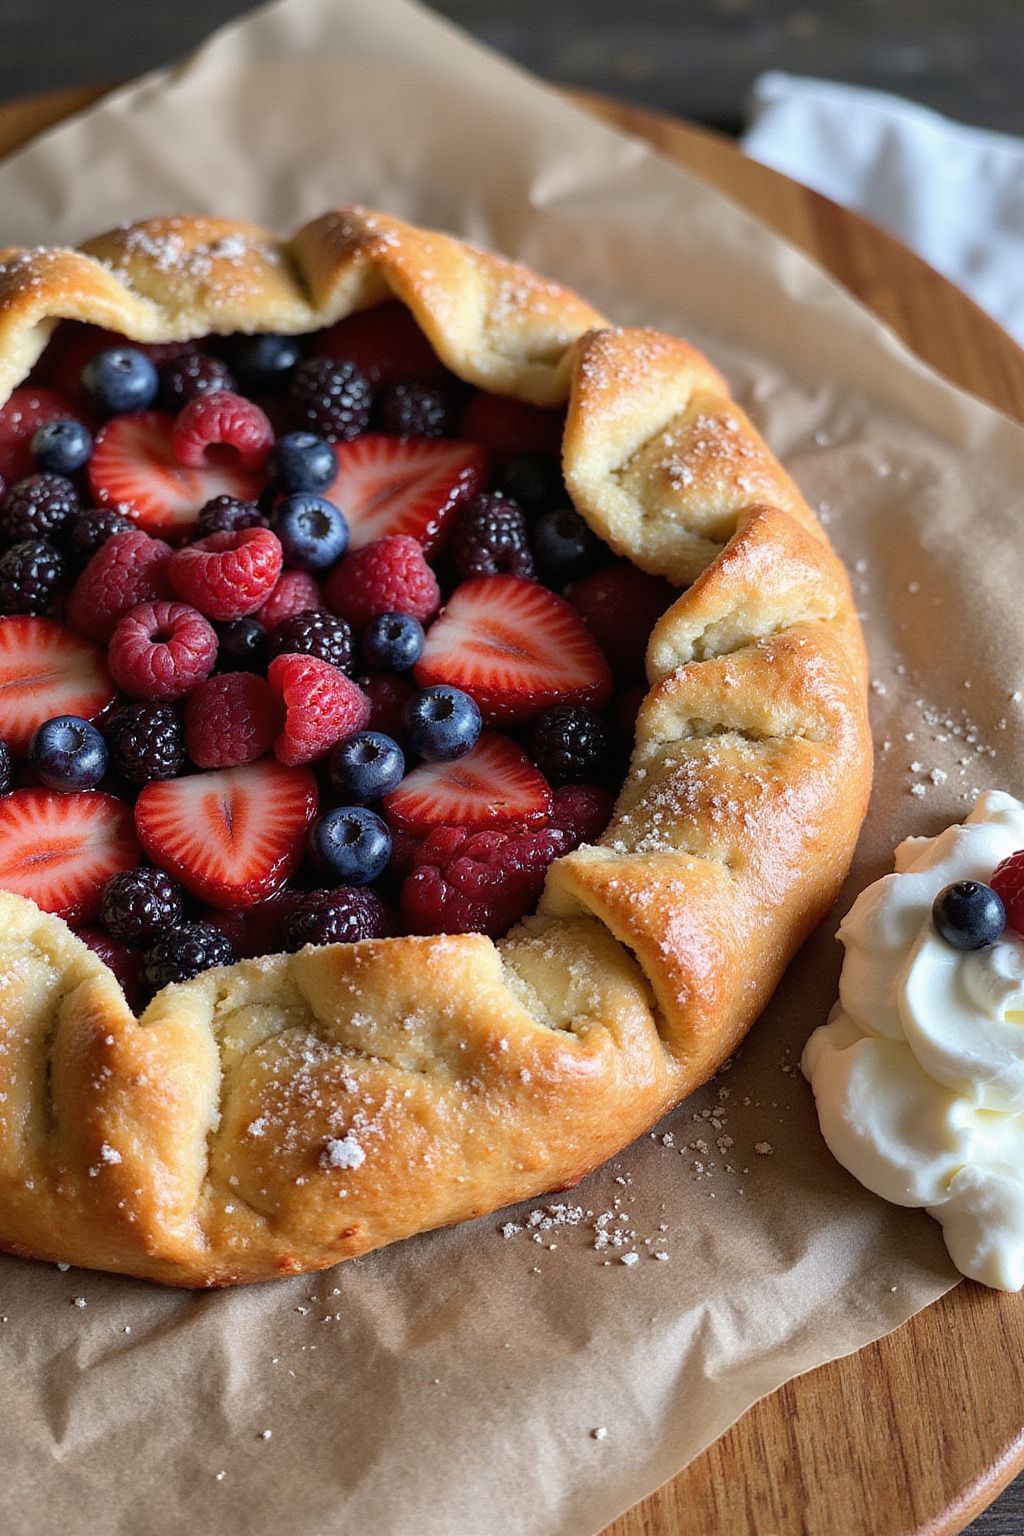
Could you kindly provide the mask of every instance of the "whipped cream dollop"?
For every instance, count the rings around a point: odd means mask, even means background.
[[[863,891],[843,921],[838,934],[846,949],[838,1005],[807,1043],[801,1066],[813,1089],[823,1136],[834,1156],[867,1188],[897,1205],[926,1208],[940,1223],[953,1262],[966,1275],[993,1287],[1016,1292],[1024,1285],[1024,941],[1008,927],[994,944],[974,952],[955,949],[941,938],[930,920],[933,900],[946,885],[963,880],[989,881],[998,863],[1024,846],[1024,805],[1006,793],[982,794],[967,820],[932,838],[908,838],[896,851],[894,871]]]

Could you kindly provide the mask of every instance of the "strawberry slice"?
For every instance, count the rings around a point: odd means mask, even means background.
[[[425,762],[415,769],[383,801],[388,818],[403,830],[423,836],[439,825],[451,825],[472,829],[511,824],[523,827],[545,822],[551,810],[552,794],[547,782],[519,746],[502,734],[490,732],[482,734],[476,746],[462,758],[447,762]]]
[[[249,906],[273,894],[301,861],[306,829],[316,813],[318,801],[316,782],[311,772],[267,759],[250,765],[148,784],[141,792],[135,806],[136,829],[144,850],[155,863],[174,875],[192,893],[212,906],[230,909]]]
[[[497,463],[502,464],[523,453],[538,452],[557,459],[560,455],[565,413],[557,409],[541,408],[509,397],[476,390],[468,398],[463,408],[459,425],[461,436],[483,445]]]
[[[33,473],[35,468],[30,449],[31,438],[38,427],[51,420],[73,417],[87,425],[91,424],[91,417],[68,396],[56,390],[31,384],[16,388],[0,408],[0,478],[9,484]]]
[[[58,715],[69,714],[92,719],[111,703],[117,691],[107,670],[103,650],[51,619],[32,616],[9,616],[0,618],[0,736],[16,754],[23,754],[37,725]]]
[[[234,462],[188,469],[177,462],[172,450],[173,417],[163,412],[153,411],[113,418],[99,432],[88,468],[91,491],[98,506],[114,506],[146,529],[172,534],[183,532],[194,523],[201,507],[211,498],[223,494],[247,501],[258,497],[264,482],[260,473]]]
[[[342,510],[350,528],[350,548],[358,548],[388,535],[403,534],[416,538],[428,554],[438,543],[454,510],[483,486],[487,469],[487,455],[476,444],[447,440],[403,439],[381,434],[365,434],[355,439],[333,445],[339,469],[336,479],[322,494]]]
[[[317,336],[317,351],[323,355],[352,361],[375,388],[398,382],[444,378],[445,368],[404,304],[397,301],[388,301],[348,316]]]
[[[131,809],[113,796],[97,791],[67,794],[41,789],[23,789],[0,799],[0,887],[33,900],[42,910],[74,922],[90,921],[98,915],[100,895],[104,884],[114,873],[137,866],[140,852],[133,829]]]
[[[608,701],[613,683],[608,664],[572,605],[539,584],[506,574],[472,579],[456,588],[448,604],[429,631],[420,661],[415,665],[414,676],[421,687],[445,684],[463,689],[476,700],[486,721],[522,721],[557,703],[580,702],[601,705]]]

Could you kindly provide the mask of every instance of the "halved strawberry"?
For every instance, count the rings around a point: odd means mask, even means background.
[[[17,755],[24,752],[36,727],[56,715],[73,714],[90,720],[103,711],[114,699],[117,690],[107,670],[103,651],[53,619],[31,616],[9,616],[0,618],[0,736]]]
[[[375,388],[392,383],[414,380],[436,379],[444,376],[445,368],[404,304],[397,301],[389,301],[348,316],[317,336],[317,351],[326,356],[353,361]]]
[[[256,499],[262,489],[263,476],[234,462],[199,468],[186,468],[177,462],[172,450],[173,418],[162,411],[114,417],[99,432],[88,468],[90,487],[97,505],[117,507],[145,529],[170,534],[183,532],[192,525],[205,502],[221,493],[244,500]]]
[[[554,704],[572,702],[603,705],[611,695],[612,677],[605,658],[571,604],[540,585],[508,574],[476,578],[459,586],[430,630],[414,675],[420,687],[445,684],[463,689],[475,699],[487,721],[521,721]]]
[[[343,511],[350,529],[350,548],[355,549],[388,535],[403,534],[416,538],[427,553],[437,545],[454,510],[484,485],[488,458],[476,444],[450,440],[402,439],[386,435],[367,433],[351,441],[334,444],[339,474],[323,494]]]
[[[0,478],[9,484],[33,473],[35,468],[30,449],[31,438],[38,427],[51,420],[73,417],[89,426],[91,418],[68,396],[57,390],[31,384],[17,387],[0,408]]]
[[[102,887],[114,873],[137,866],[140,854],[132,823],[131,809],[113,796],[97,791],[67,794],[41,789],[21,789],[0,799],[0,887],[31,899],[44,911],[58,915],[67,921],[88,922],[98,915]]]
[[[425,762],[411,772],[383,801],[388,818],[404,830],[423,836],[441,824],[473,829],[513,824],[522,827],[545,823],[552,807],[552,795],[548,783],[518,745],[498,732],[485,732],[471,752],[452,762]]]
[[[249,906],[273,894],[301,861],[306,829],[316,813],[318,801],[316,782],[310,771],[267,759],[250,765],[148,784],[136,801],[135,818],[139,840],[152,861],[177,877],[186,889],[212,906],[231,908]]]

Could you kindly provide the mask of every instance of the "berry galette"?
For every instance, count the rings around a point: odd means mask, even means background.
[[[76,250],[0,252],[0,1239],[6,1250],[199,1287],[322,1267],[396,1239],[577,1181],[707,1078],[739,1041],[843,880],[865,809],[870,773],[863,646],[846,577],[806,504],[708,363],[682,341],[650,331],[614,329],[572,292],[474,247],[357,209],[325,215],[283,245],[254,228],[207,218],[167,219],[119,229]]]

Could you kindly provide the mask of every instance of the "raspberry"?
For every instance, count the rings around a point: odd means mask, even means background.
[[[130,519],[112,508],[104,509],[90,509],[81,513],[73,524],[68,543],[71,560],[80,565],[86,564],[103,544],[116,534],[134,531],[135,526]]]
[[[376,406],[381,430],[392,435],[436,439],[444,436],[452,429],[451,411],[447,393],[443,387],[419,381],[393,383],[382,390]]]
[[[441,827],[427,837],[415,854],[416,866],[401,887],[401,910],[404,927],[411,933],[441,933],[482,932],[498,938],[531,909],[539,897],[549,863],[569,848],[566,833],[550,827],[530,832],[503,833],[487,831],[471,833],[462,828]]]
[[[268,600],[281,573],[282,555],[280,543],[271,530],[250,528],[234,533],[216,533],[173,553],[168,566],[168,576],[176,593],[206,616],[223,621],[243,617],[256,611]]]
[[[143,981],[141,954],[98,928],[82,927],[74,930],[77,937],[91,949],[114,974],[130,1007],[137,1011],[144,1005],[148,991]]]
[[[359,688],[336,667],[311,656],[283,655],[272,660],[268,672],[268,682],[285,709],[284,725],[274,741],[274,751],[281,762],[290,766],[307,763],[326,755],[339,740],[366,727],[370,711],[369,701]]]
[[[294,952],[309,944],[318,945],[387,937],[394,933],[394,921],[391,912],[375,891],[367,887],[339,887],[333,890],[316,890],[308,893],[294,912],[287,918],[284,928],[284,939],[287,950]]]
[[[198,469],[209,466],[229,449],[245,469],[259,470],[264,464],[274,441],[274,432],[268,416],[254,403],[228,390],[199,394],[184,407],[175,421],[172,434],[172,450],[177,461],[188,468]]]
[[[51,613],[65,572],[64,559],[51,544],[41,540],[28,540],[15,544],[0,556],[0,614],[24,614],[41,615]]]
[[[569,599],[575,606],[620,680],[634,681],[643,678],[647,642],[656,621],[679,593],[663,578],[645,573],[625,560],[580,579],[568,592]]]
[[[0,539],[11,544],[32,539],[42,540],[62,545],[81,509],[78,494],[72,482],[62,475],[41,473],[30,476],[19,481],[8,490],[0,510]]]
[[[265,528],[267,524],[256,503],[237,499],[228,495],[219,495],[206,502],[198,514],[195,532],[196,540],[204,539],[215,533],[236,532],[251,528]]]
[[[168,597],[169,593],[165,569],[171,553],[169,546],[138,529],[110,537],[90,560],[73,587],[68,604],[68,622],[81,633],[102,644],[108,643],[120,619],[136,605]]]
[[[398,740],[403,733],[403,712],[406,704],[416,691],[412,683],[401,677],[390,675],[376,675],[368,677],[359,677],[357,681],[370,702],[369,728],[383,733]]]
[[[372,389],[366,377],[353,362],[316,356],[300,363],[293,374],[290,386],[290,398],[302,425],[332,442],[349,440],[365,432],[369,424],[372,402]]]
[[[534,564],[528,541],[526,519],[521,509],[514,501],[501,495],[482,493],[473,497],[459,512],[452,545],[456,568],[463,579],[505,573],[527,579],[534,578]]]
[[[111,763],[116,773],[131,787],[141,787],[151,782],[177,777],[184,771],[186,760],[184,733],[181,721],[173,709],[165,705],[139,703],[119,707],[106,718],[102,728],[109,747]]]
[[[202,922],[188,922],[168,931],[158,938],[146,955],[144,965],[145,978],[156,991],[169,984],[186,981],[210,968],[233,964],[236,958],[233,946],[228,938],[211,924]]]
[[[217,656],[217,636],[211,625],[195,609],[183,604],[158,602],[138,606],[120,621],[110,641],[107,662],[111,676],[125,694],[145,700],[173,700],[183,697],[212,671]]]
[[[274,631],[269,644],[270,658],[286,654],[300,654],[316,657],[346,672],[350,671],[354,653],[352,630],[345,620],[326,612],[315,610],[308,610],[284,620]]]
[[[435,575],[427,563],[420,542],[407,535],[392,535],[368,544],[348,554],[334,569],[327,581],[326,594],[330,606],[357,628],[362,628],[380,614],[391,612],[406,613],[424,623],[440,606],[440,590]]]
[[[1003,902],[1008,925],[1019,935],[1024,936],[1024,850],[1019,850],[1009,856],[998,865],[988,883]]]
[[[594,841],[601,836],[610,821],[614,804],[612,795],[604,789],[588,784],[571,784],[555,789],[548,827],[565,833],[567,841],[567,850]]]
[[[218,674],[199,683],[188,697],[185,707],[185,735],[188,754],[197,767],[204,769],[230,768],[255,761],[269,752],[280,724],[280,710],[268,683],[254,673],[241,671]]]
[[[108,880],[102,891],[100,903],[100,917],[109,934],[124,943],[137,945],[154,940],[164,928],[174,925],[182,917],[182,892],[176,881],[166,872],[156,868],[141,867],[117,873]]]
[[[553,786],[580,782],[596,777],[603,777],[607,769],[610,746],[608,726],[602,716],[585,705],[565,705],[552,707],[541,714],[535,722],[531,733],[530,752],[537,766]]]
[[[222,359],[190,350],[160,368],[159,405],[174,415],[199,395],[216,391],[232,391],[236,385],[227,365]]]
[[[266,630],[272,632],[286,619],[298,613],[321,608],[322,602],[321,590],[312,575],[304,571],[286,570],[281,575],[268,599],[254,616]]]

